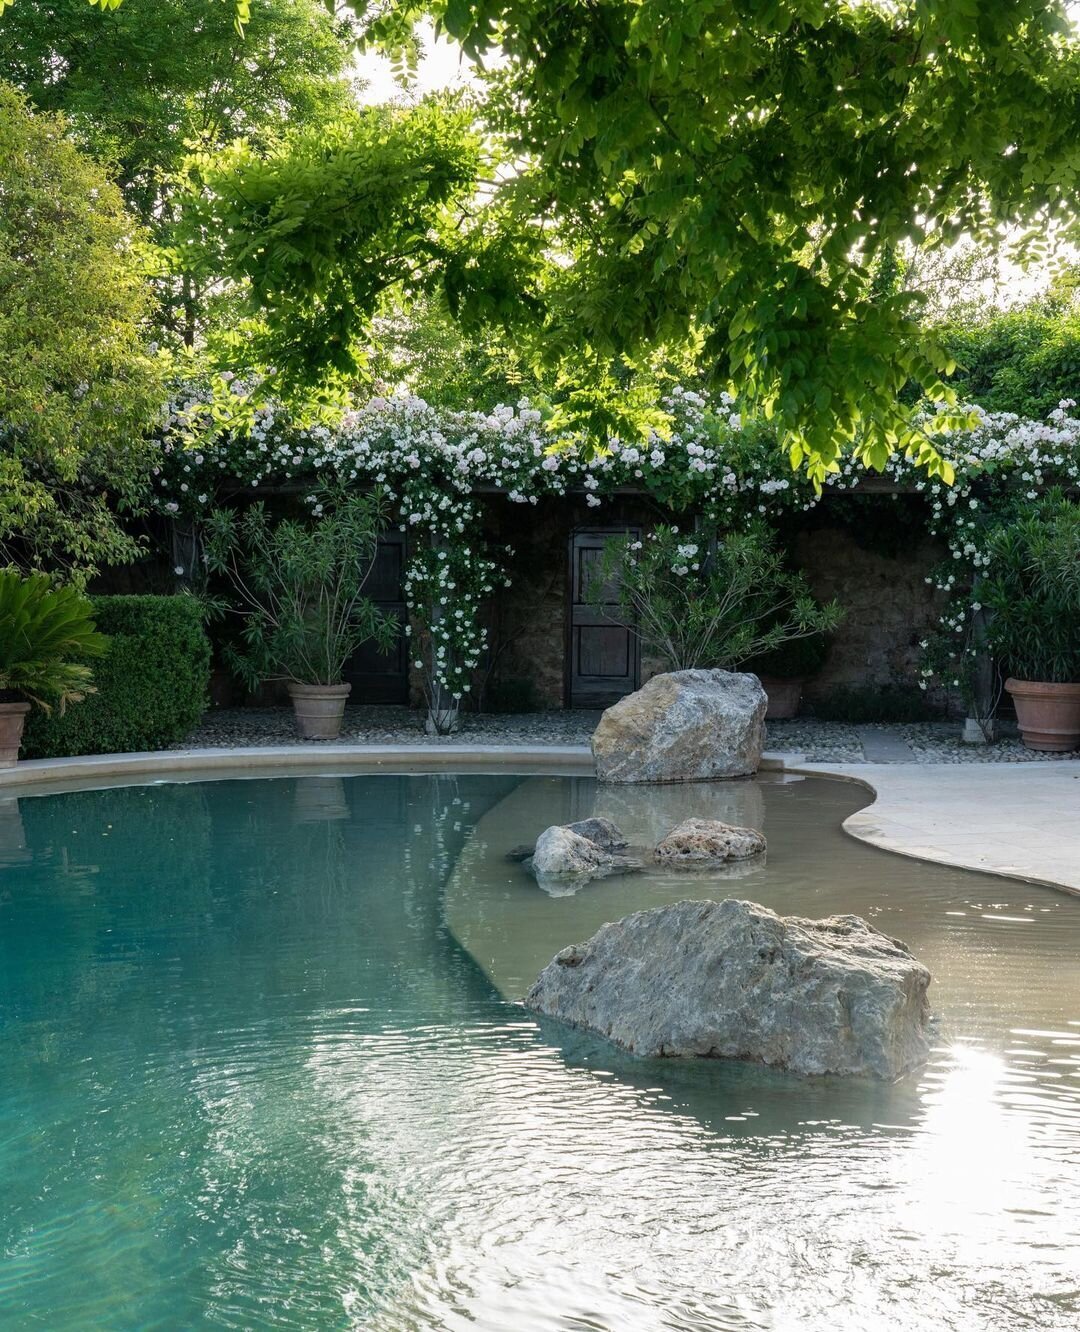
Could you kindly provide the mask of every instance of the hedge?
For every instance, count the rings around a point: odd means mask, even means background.
[[[96,692],[59,715],[55,709],[50,716],[35,707],[28,717],[22,749],[25,759],[160,749],[184,738],[197,724],[206,705],[211,653],[198,602],[187,596],[124,595],[92,598],[98,628],[112,638],[107,656],[93,663]]]
[[[1014,412],[1021,416],[1043,419],[1064,399],[1080,399],[1080,307],[1075,303],[1040,301],[1018,309],[995,313],[981,322],[949,327],[939,331],[943,342],[959,366],[951,382],[962,399],[973,402],[992,412]]]

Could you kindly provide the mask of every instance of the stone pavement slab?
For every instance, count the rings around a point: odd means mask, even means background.
[[[873,803],[845,820],[844,831],[873,845],[916,858],[1055,886],[1080,895],[1080,761],[1072,760],[1050,764],[933,765],[906,763],[843,765],[810,762],[799,766],[801,772],[841,776],[870,786],[877,795]]]
[[[907,743],[895,733],[878,728],[856,727],[858,738],[862,746],[866,761],[872,763],[916,763],[916,755]]]

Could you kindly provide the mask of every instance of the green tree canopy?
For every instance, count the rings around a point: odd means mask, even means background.
[[[949,398],[950,354],[921,322],[919,294],[901,288],[883,293],[876,278],[883,254],[971,237],[979,244],[1003,243],[1010,229],[1024,232],[1023,253],[1035,256],[1049,234],[1075,239],[1080,158],[1080,41],[1063,0],[596,0],[350,0],[371,41],[401,53],[415,48],[415,22],[429,15],[478,60],[495,51],[485,118],[513,170],[487,198],[488,221],[469,226],[470,244],[446,250],[444,286],[453,311],[466,320],[513,317],[559,375],[567,412],[595,415],[606,399],[615,420],[634,400],[611,367],[655,356],[657,346],[696,345],[711,375],[735,388],[747,406],[779,420],[792,458],[820,477],[846,447],[879,466],[895,447],[908,448],[945,474],[901,394],[911,380],[931,399]],[[284,319],[300,292],[295,283],[270,316]],[[253,212],[246,228],[253,254],[259,247]],[[337,247],[345,290],[348,248]],[[325,322],[312,319],[306,332],[322,338]]]
[[[291,137],[278,151],[262,152],[245,142],[193,159],[181,241],[187,267],[208,280],[229,278],[248,292],[249,315],[215,348],[224,362],[263,371],[279,391],[328,389],[364,372],[370,323],[390,291],[406,297],[426,291],[451,264],[482,158],[482,146],[469,111],[434,99],[414,108],[369,108]]]
[[[544,316],[545,340],[565,361],[639,355],[654,344],[700,335],[707,364],[750,402],[782,421],[793,458],[821,471],[852,440],[865,460],[880,464],[892,448],[918,442],[898,393],[910,378],[939,399],[951,359],[918,321],[919,302],[907,291],[872,300],[876,260],[892,246],[948,242],[963,235],[1000,243],[1008,224],[1030,228],[1028,252],[1052,228],[1076,231],[1080,132],[1080,47],[1063,2],[1023,0],[633,0],[567,4],[562,0],[403,0],[390,6],[356,3],[371,14],[371,40],[407,46],[414,19],[429,12],[475,57],[499,49],[492,117],[522,171],[510,186],[521,214],[542,218],[570,244]]]
[[[135,255],[140,234],[115,185],[67,139],[63,119],[31,112],[18,92],[0,83],[0,562],[49,571],[65,568],[78,578],[92,574],[101,563],[130,559],[136,547],[117,522],[116,509],[135,502],[149,467],[145,434],[160,408],[161,390],[156,362],[143,349],[144,328],[154,302]]]
[[[76,140],[113,171],[129,206],[159,241],[169,241],[175,216],[175,176],[191,148],[210,149],[244,136],[254,148],[267,148],[282,132],[320,124],[341,114],[352,105],[350,66],[355,40],[353,23],[331,15],[319,0],[254,0],[242,36],[234,29],[235,9],[227,0],[127,0],[122,6],[97,9],[85,0],[19,0],[0,17],[0,65],[7,80],[23,90],[37,109],[63,113]],[[182,273],[164,275],[160,282],[163,327],[192,343],[210,294]]]

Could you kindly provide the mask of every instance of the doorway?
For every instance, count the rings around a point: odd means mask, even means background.
[[[600,571],[604,544],[613,536],[639,535],[636,528],[615,527],[575,531],[570,538],[568,657],[566,672],[566,703],[571,708],[604,708],[638,688],[640,681],[640,650],[637,636],[611,615],[617,605],[617,582],[608,583],[599,593],[599,602],[589,599]]]

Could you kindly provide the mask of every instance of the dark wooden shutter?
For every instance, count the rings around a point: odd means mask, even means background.
[[[615,607],[617,588],[611,585],[603,590],[601,604],[589,603],[605,542],[612,536],[637,532],[633,529],[613,528],[576,532],[570,541],[570,605],[568,681],[568,703],[570,707],[604,708],[638,687],[640,670],[638,638],[604,611],[606,606]]]
[[[344,680],[352,685],[351,703],[406,704],[409,700],[408,671],[408,637],[401,631],[389,653],[381,653],[374,642],[363,643],[345,667]],[[407,622],[407,611],[404,598],[403,579],[406,551],[404,533],[392,532],[380,538],[374,564],[365,590],[382,610],[397,619],[403,630]]]

